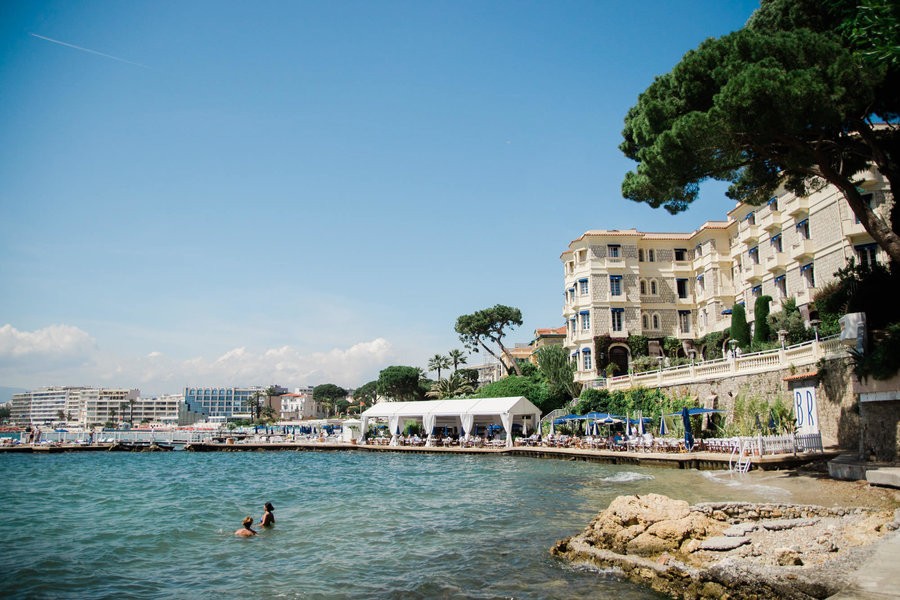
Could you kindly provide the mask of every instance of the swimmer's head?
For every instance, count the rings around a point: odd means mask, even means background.
[[[265,510],[268,511],[273,511],[274,509],[273,504],[272,506],[271,502],[266,502],[264,506]]]
[[[250,516],[246,516],[242,523],[244,527],[249,528],[253,523],[253,518]]]

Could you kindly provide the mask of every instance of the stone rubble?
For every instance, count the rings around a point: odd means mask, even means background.
[[[690,504],[656,494],[639,496],[620,496],[595,518],[582,533],[556,543],[550,553],[576,563],[618,570],[627,578],[675,598],[693,600],[717,598],[744,599],[778,596],[786,600],[829,597],[847,585],[854,567],[862,562],[874,549],[873,544],[900,525],[900,512],[859,508],[828,508],[811,505],[729,502]]]

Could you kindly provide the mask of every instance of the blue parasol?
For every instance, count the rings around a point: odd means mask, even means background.
[[[660,424],[659,433],[660,437],[666,436],[668,432],[668,429],[665,420],[665,416],[661,414],[660,419]]]
[[[692,450],[694,443],[690,421],[690,417],[688,408],[684,407],[681,414],[684,427],[684,438],[686,450],[690,452]]]

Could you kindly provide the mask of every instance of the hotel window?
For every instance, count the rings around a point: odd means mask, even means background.
[[[702,256],[702,244],[697,244],[694,251],[695,252],[694,257],[698,257]]]
[[[611,244],[607,246],[608,250],[608,256],[611,258],[619,258],[621,255],[621,246],[616,244]]]
[[[857,257],[859,265],[870,268],[874,266],[877,262],[877,251],[878,249],[877,244],[867,244],[865,245],[859,245],[854,247]]]
[[[687,249],[681,248],[676,248],[674,251],[675,261],[683,261],[687,260]]]
[[[644,281],[642,278],[639,282],[639,287],[641,296],[642,295],[646,295],[646,288],[647,288],[645,279]]]
[[[748,250],[748,255],[752,264],[759,264],[759,250],[758,246],[754,246]]]
[[[874,210],[875,206],[874,199],[874,195],[871,193],[865,193],[861,195],[863,202],[867,205],[870,210]],[[858,216],[855,216],[855,223],[858,224],[861,222]]]
[[[784,274],[779,276],[775,277],[774,281],[775,287],[779,295],[779,299],[787,297],[786,284],[786,278]]]
[[[576,328],[576,320],[574,317],[569,320],[569,329],[571,334],[574,335]]]
[[[615,275],[617,276],[610,276],[610,296],[622,296],[622,276]]]
[[[650,294],[654,296],[658,294],[657,280],[651,280],[650,283]]]
[[[783,252],[783,245],[781,232],[771,237],[771,246],[775,253],[779,253]]]
[[[801,273],[806,283],[806,287],[811,288],[815,288],[815,283],[813,263],[809,263],[801,267]]]
[[[800,239],[805,240],[810,239],[809,219],[804,219],[796,224],[796,230],[798,235]]]
[[[641,248],[639,248],[638,251],[638,258],[639,262],[644,262],[644,250]]]
[[[581,329],[584,331],[590,331],[590,311],[580,311],[581,321]]]
[[[690,333],[690,321],[691,311],[678,311],[679,319],[679,328],[681,333]]]
[[[612,308],[611,311],[611,330],[615,332],[619,332],[623,331],[623,315],[624,309],[618,308]]]
[[[569,298],[571,302],[574,302],[575,298],[575,291],[576,291],[574,287],[568,289],[568,291],[570,298]]]
[[[676,283],[677,295],[679,299],[686,299],[688,296],[688,280],[679,278],[680,279],[676,279]]]
[[[754,286],[751,290],[751,295],[755,298],[759,298],[762,294],[762,286],[760,285],[756,285],[758,286]]]
[[[768,202],[768,206],[771,212],[775,212],[779,210],[778,203],[778,198],[776,197],[772,197]]]
[[[705,278],[704,274],[701,274],[696,277],[698,291],[701,295],[704,292],[705,288]]]
[[[587,348],[582,350],[583,364],[583,370],[588,371],[592,370],[592,361],[591,350]]]
[[[655,253],[653,249],[648,249],[647,252],[647,258],[648,262],[655,262]]]
[[[749,224],[747,225],[754,225],[756,224],[755,219],[755,212],[751,212],[746,215],[744,220]]]
[[[588,295],[588,279],[584,279],[579,279],[578,284],[579,282],[579,292],[582,297]]]
[[[653,314],[652,317],[652,327],[655,331],[660,329],[660,318],[658,314]]]
[[[650,319],[648,314],[644,313],[643,315],[642,313],[642,328],[645,329],[649,329],[650,323]]]

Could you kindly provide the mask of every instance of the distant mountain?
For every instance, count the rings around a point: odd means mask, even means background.
[[[26,389],[22,388],[4,387],[0,386],[0,404],[5,403],[11,400],[14,394],[29,391]]]

